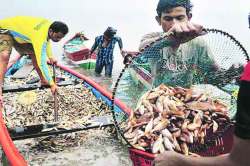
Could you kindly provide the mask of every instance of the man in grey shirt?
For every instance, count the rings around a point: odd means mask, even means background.
[[[206,44],[201,38],[196,38],[204,33],[202,26],[190,22],[192,16],[191,11],[192,6],[189,0],[179,0],[175,1],[171,0],[160,0],[158,4],[157,10],[158,16],[157,14],[156,19],[160,26],[162,26],[163,32],[157,32],[148,34],[143,37],[140,44],[139,49],[141,51],[146,51],[148,45],[152,46],[152,43],[156,44],[163,41],[165,42],[165,47],[160,48],[160,54],[156,52],[156,56],[152,56],[153,52],[150,52],[148,59],[150,65],[153,82],[153,86],[157,86],[162,83],[170,85],[177,85],[185,87],[188,87],[193,84],[201,82],[203,83],[205,78],[202,77],[206,75],[206,71],[212,71],[218,69],[213,57]],[[142,56],[148,56],[142,53]]]
[[[197,157],[185,156],[181,154],[171,151],[166,151],[162,154],[158,155],[155,160],[155,166],[213,166],[245,166],[249,165],[250,161],[249,157],[250,149],[249,118],[249,103],[250,85],[250,62],[246,66],[242,76],[238,98],[237,108],[236,123],[236,127],[234,135],[234,141],[232,150],[229,154],[221,155],[214,157]],[[160,0],[159,4],[164,1],[166,3],[172,0]],[[177,10],[176,8],[172,8],[173,11]],[[250,18],[249,20],[249,26],[250,24]]]

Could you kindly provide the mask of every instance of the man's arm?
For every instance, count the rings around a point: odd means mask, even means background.
[[[48,41],[47,46],[46,53],[47,51],[47,56],[49,60],[50,63],[52,64],[56,64],[57,62],[57,60],[53,57],[52,52],[51,45],[50,41]]]
[[[98,46],[98,36],[97,38],[96,36],[95,41],[90,51],[90,55],[91,54],[95,51]]]
[[[39,70],[40,70],[44,79],[47,80],[49,85],[51,86],[55,85],[55,84],[50,73],[49,68],[47,64],[47,57],[48,59],[47,51],[48,43],[47,41],[43,41],[39,40],[37,41],[33,41],[33,45],[35,53],[35,56]]]
[[[160,38],[161,34],[160,32],[152,32],[154,33],[147,34],[143,36],[140,42],[139,49],[139,51],[143,51],[145,47],[149,46],[150,44],[156,41]]]
[[[119,37],[117,37],[117,40],[120,50],[124,49],[123,48],[123,43],[121,38]]]
[[[123,43],[121,38],[119,37],[117,37],[117,41],[120,49],[120,52],[123,56],[124,53],[123,48]]]

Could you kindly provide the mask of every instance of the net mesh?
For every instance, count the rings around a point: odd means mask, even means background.
[[[148,91],[162,84],[175,87],[178,86],[185,88],[193,87],[195,90],[212,97],[214,101],[218,99],[229,106],[229,115],[230,119],[234,118],[236,111],[236,102],[238,90],[239,89],[238,82],[241,73],[242,73],[244,64],[249,60],[248,54],[242,45],[231,35],[220,30],[212,29],[206,29],[207,34],[199,37],[181,45],[176,49],[168,46],[172,43],[160,36],[157,41],[153,42],[147,47],[136,57],[132,60],[131,64],[125,66],[120,75],[116,83],[113,93],[113,99],[119,99],[133,110],[135,110],[141,97]],[[117,112],[113,106],[113,116],[118,130],[124,140],[131,146],[130,143],[124,135],[127,129],[128,123],[128,115],[121,111]],[[190,149],[200,149],[201,144],[193,144]],[[220,129],[219,133],[222,133],[229,128],[226,124]],[[212,137],[206,141],[211,142]],[[202,145],[202,147],[208,146],[207,143],[206,145]],[[218,135],[214,136],[219,139]]]

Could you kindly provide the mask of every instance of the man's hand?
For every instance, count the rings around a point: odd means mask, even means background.
[[[124,50],[120,50],[121,55],[124,57],[125,55],[125,51]]]
[[[55,84],[53,84],[50,88],[53,95],[58,91],[58,86]]]
[[[178,153],[171,151],[165,151],[164,153],[157,155],[157,157],[155,159],[155,166],[183,166],[186,164],[183,161],[184,156]]]
[[[53,58],[49,58],[49,62],[53,65],[53,64],[57,64],[57,60]]]
[[[185,22],[178,22],[173,25],[173,27],[166,33],[171,34],[168,37],[169,39],[174,41],[177,45],[183,43],[187,42],[199,36],[206,34],[206,32],[204,30],[203,26],[189,22],[189,21]]]
[[[132,55],[128,54],[124,56],[123,64],[126,65],[131,63],[132,61]]]

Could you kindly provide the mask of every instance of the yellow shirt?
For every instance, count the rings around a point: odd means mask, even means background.
[[[9,18],[1,20],[0,21],[0,28],[4,29],[8,29],[14,38],[18,43],[31,43],[33,46],[35,53],[36,60],[44,78],[48,81],[50,85],[54,84],[53,80],[49,71],[49,69],[47,63],[47,57],[52,57],[51,46],[49,41],[48,40],[48,33],[49,27],[53,23],[43,18],[32,17],[26,16],[17,16],[15,17]]]

